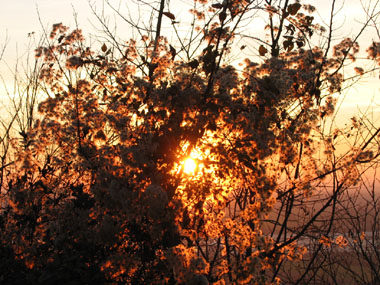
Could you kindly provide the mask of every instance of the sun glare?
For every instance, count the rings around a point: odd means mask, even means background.
[[[185,159],[183,166],[184,167],[183,169],[184,173],[189,174],[194,174],[197,167],[197,162],[196,164],[195,160],[190,157],[189,157]]]

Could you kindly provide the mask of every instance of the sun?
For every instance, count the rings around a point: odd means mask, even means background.
[[[189,174],[194,174],[197,167],[197,163],[196,162],[193,158],[189,157],[185,159],[183,165],[183,169],[184,173]]]
[[[196,176],[199,178],[203,173],[205,167],[204,162],[204,153],[202,153],[198,147],[193,147],[189,154],[188,146],[189,148],[189,143],[187,142],[182,146],[182,150],[185,155],[182,156],[181,159],[177,165],[176,169],[177,173],[181,173],[185,174],[189,176]]]

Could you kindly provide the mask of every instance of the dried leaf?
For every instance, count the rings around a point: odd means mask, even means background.
[[[223,5],[219,3],[214,3],[216,4],[212,4],[211,7],[216,9],[220,9],[223,8]]]
[[[268,51],[262,44],[259,48],[259,52],[260,56],[264,56]]]
[[[355,67],[354,69],[357,74],[362,75],[364,74],[364,69],[360,67]]]
[[[285,50],[286,49],[287,52],[289,52],[294,48],[294,44],[292,40],[287,40],[283,42],[283,46]]]
[[[213,50],[214,45],[211,45],[204,49],[203,63],[203,70],[204,70],[206,74],[210,74],[213,70],[215,67],[215,63],[218,52],[215,50]]]
[[[311,25],[314,19],[314,17],[312,16],[306,16],[305,18],[307,25]]]
[[[189,61],[189,66],[193,69],[197,68],[199,65],[199,61],[195,59],[193,60],[190,62]]]
[[[106,44],[103,44],[101,48],[102,52],[106,52],[107,51],[107,47]]]
[[[292,16],[293,14],[293,16],[297,14],[297,13],[301,7],[301,4],[299,3],[292,3],[294,4],[290,4],[288,7],[288,11]]]
[[[174,59],[177,53],[175,48],[171,45],[169,45],[171,56],[172,54],[172,59]]]
[[[61,43],[65,36],[66,35],[61,35],[58,40],[58,43]]]
[[[296,43],[298,47],[299,48],[303,47],[305,43],[304,42],[303,40],[297,40]]]
[[[171,19],[171,20],[175,20],[175,17],[172,13],[168,12],[163,12],[163,16],[164,15]]]
[[[227,13],[223,11],[219,13],[219,19],[221,23],[223,23],[227,16]]]

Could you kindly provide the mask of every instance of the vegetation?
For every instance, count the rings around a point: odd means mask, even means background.
[[[4,123],[1,158],[0,279],[2,283],[74,283],[146,284],[153,283],[188,284],[260,284],[273,283],[310,284],[314,282],[340,283],[345,277],[363,284],[379,282],[379,204],[375,174],[370,182],[364,180],[364,174],[377,168],[379,152],[379,127],[367,117],[352,118],[344,127],[334,128],[335,103],[342,92],[367,73],[376,71],[380,52],[380,43],[375,40],[367,50],[368,58],[365,67],[356,66],[359,36],[378,20],[377,3],[368,2],[363,12],[368,16],[358,35],[334,43],[335,0],[331,1],[331,17],[326,27],[314,20],[315,8],[300,1],[276,0],[227,0],[222,3],[192,0],[191,20],[186,36],[181,29],[181,17],[169,11],[174,4],[161,0],[151,3],[137,1],[134,5],[152,10],[149,27],[115,9],[138,36],[124,41],[111,30],[107,20],[93,10],[103,27],[107,39],[89,46],[79,28],[70,29],[62,24],[54,24],[35,52],[36,60],[27,76],[22,101],[13,101],[14,111],[9,122]],[[251,34],[249,21],[257,18],[265,19],[267,36],[260,38]],[[339,259],[349,248],[356,253],[356,262],[346,264]],[[231,59],[246,50],[252,54],[238,64]]]

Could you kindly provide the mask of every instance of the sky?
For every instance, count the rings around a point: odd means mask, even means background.
[[[0,3],[5,2],[1,5],[0,16],[0,45],[3,45],[7,36],[9,49],[5,52],[8,59],[14,57],[17,50],[21,54],[28,46],[28,33],[37,32],[41,32],[42,28],[46,28],[55,23],[62,22],[66,25],[71,26],[75,25],[74,9],[78,16],[77,18],[80,27],[89,32],[95,32],[93,24],[96,24],[96,20],[89,6],[91,4],[101,10],[103,0],[14,0],[12,1],[0,0]],[[338,13],[338,20],[335,26],[352,26],[344,29],[340,28],[339,34],[349,33],[354,32],[355,25],[346,25],[357,18],[362,14],[357,12],[362,10],[359,0],[338,0],[337,8],[342,7],[342,12]],[[310,0],[305,2],[315,5],[322,16],[322,18],[327,19],[331,5],[331,0]],[[172,10],[179,10],[181,5],[175,5],[178,3],[189,2],[189,0],[170,0],[170,6]],[[132,0],[110,0],[111,3],[125,5],[129,2],[132,3]],[[109,9],[107,12],[112,17],[112,13]]]
[[[0,48],[6,44],[6,49],[2,60],[0,63],[0,74],[7,80],[11,80],[12,74],[16,61],[24,60],[28,51],[30,51],[30,40],[33,38],[27,36],[34,31],[36,40],[41,33],[44,27],[48,29],[52,24],[62,22],[66,25],[73,27],[75,23],[74,10],[77,15],[76,20],[85,33],[97,34],[96,27],[100,27],[99,26],[89,6],[89,0],[0,0],[0,2],[5,2],[1,5],[0,14]],[[366,78],[354,88],[351,88],[349,92],[342,95],[345,99],[342,107],[344,110],[342,117],[349,117],[358,108],[365,109],[369,106],[374,106],[376,110],[380,110],[380,100],[378,84],[379,79],[378,74],[374,74],[374,76]],[[342,38],[358,31],[360,26],[360,22],[364,20],[362,10],[361,1],[357,0],[338,0],[337,7],[340,10],[334,22],[334,26],[337,28],[336,35]],[[307,2],[316,6],[319,14],[315,17],[321,16],[320,21],[327,21],[332,1],[330,0],[311,0]],[[362,36],[367,45],[377,38],[374,28]],[[178,4],[191,0],[170,0],[170,6],[173,13],[182,7]],[[91,3],[98,9],[102,8],[102,0],[92,0]],[[112,3],[125,5],[132,0],[110,0]],[[112,19],[113,13],[109,10],[105,11]]]
[[[7,1],[6,4],[1,5],[0,16],[0,45],[3,46],[5,41],[8,45],[4,55],[5,60],[8,62],[15,60],[15,58],[22,56],[28,49],[30,38],[27,34],[32,33],[40,34],[43,28],[49,28],[52,24],[62,22],[67,25],[71,26],[75,25],[74,10],[78,15],[79,24],[87,27],[91,27],[89,20],[90,12],[88,0],[16,0],[12,1]],[[0,0],[0,2],[5,2],[5,0]]]

